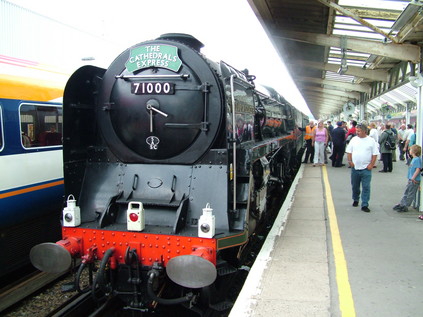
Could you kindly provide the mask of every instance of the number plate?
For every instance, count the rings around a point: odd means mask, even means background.
[[[131,93],[139,95],[170,95],[175,93],[175,85],[174,83],[162,82],[143,82],[139,83],[132,83],[131,86]]]

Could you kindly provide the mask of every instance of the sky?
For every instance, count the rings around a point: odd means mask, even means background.
[[[114,43],[118,52],[122,52],[129,47],[143,41],[153,39],[165,33],[187,33],[193,35],[206,46],[201,51],[206,57],[214,61],[222,60],[240,70],[248,68],[250,73],[256,75],[258,83],[273,87],[292,104],[307,115],[311,115],[309,109],[288,72],[284,64],[271,43],[257,18],[246,0],[163,0],[159,1],[147,0],[123,0],[117,1],[97,0],[6,0],[20,6],[79,29],[101,37]],[[107,67],[117,55],[111,56],[95,56],[95,59],[109,61],[102,67]]]

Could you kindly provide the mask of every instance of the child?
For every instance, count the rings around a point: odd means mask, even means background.
[[[411,204],[415,198],[416,193],[419,187],[421,178],[420,173],[422,165],[421,164],[421,157],[420,159],[421,151],[421,147],[418,145],[413,145],[410,149],[410,155],[412,156],[412,160],[409,166],[408,171],[408,182],[403,196],[399,204],[395,205],[393,209],[399,212],[407,212],[408,208]],[[419,219],[423,220],[423,216],[421,219],[419,216]]]

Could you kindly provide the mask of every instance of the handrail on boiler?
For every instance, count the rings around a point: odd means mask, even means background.
[[[232,166],[233,172],[233,211],[237,210],[236,209],[236,188],[237,184],[236,179],[237,174],[236,173],[236,127],[235,106],[234,85],[234,78],[237,77],[234,73],[230,77],[231,96],[232,106],[232,123],[233,137],[232,135],[233,141],[233,162]]]

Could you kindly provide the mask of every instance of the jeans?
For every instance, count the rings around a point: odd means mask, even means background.
[[[361,202],[362,200],[361,207],[368,207],[369,203],[370,195],[370,186],[372,175],[372,171],[367,169],[361,170],[357,170],[353,167],[351,170],[352,197],[353,201],[359,201],[360,195],[360,183],[362,189]]]
[[[400,203],[401,206],[410,206],[415,198],[417,191],[420,185],[420,181],[415,184],[410,180],[409,179],[403,196]]]
[[[315,164],[322,164],[325,162],[324,157],[325,147],[324,142],[316,141],[315,140],[314,146],[314,150],[315,150],[313,162]]]

